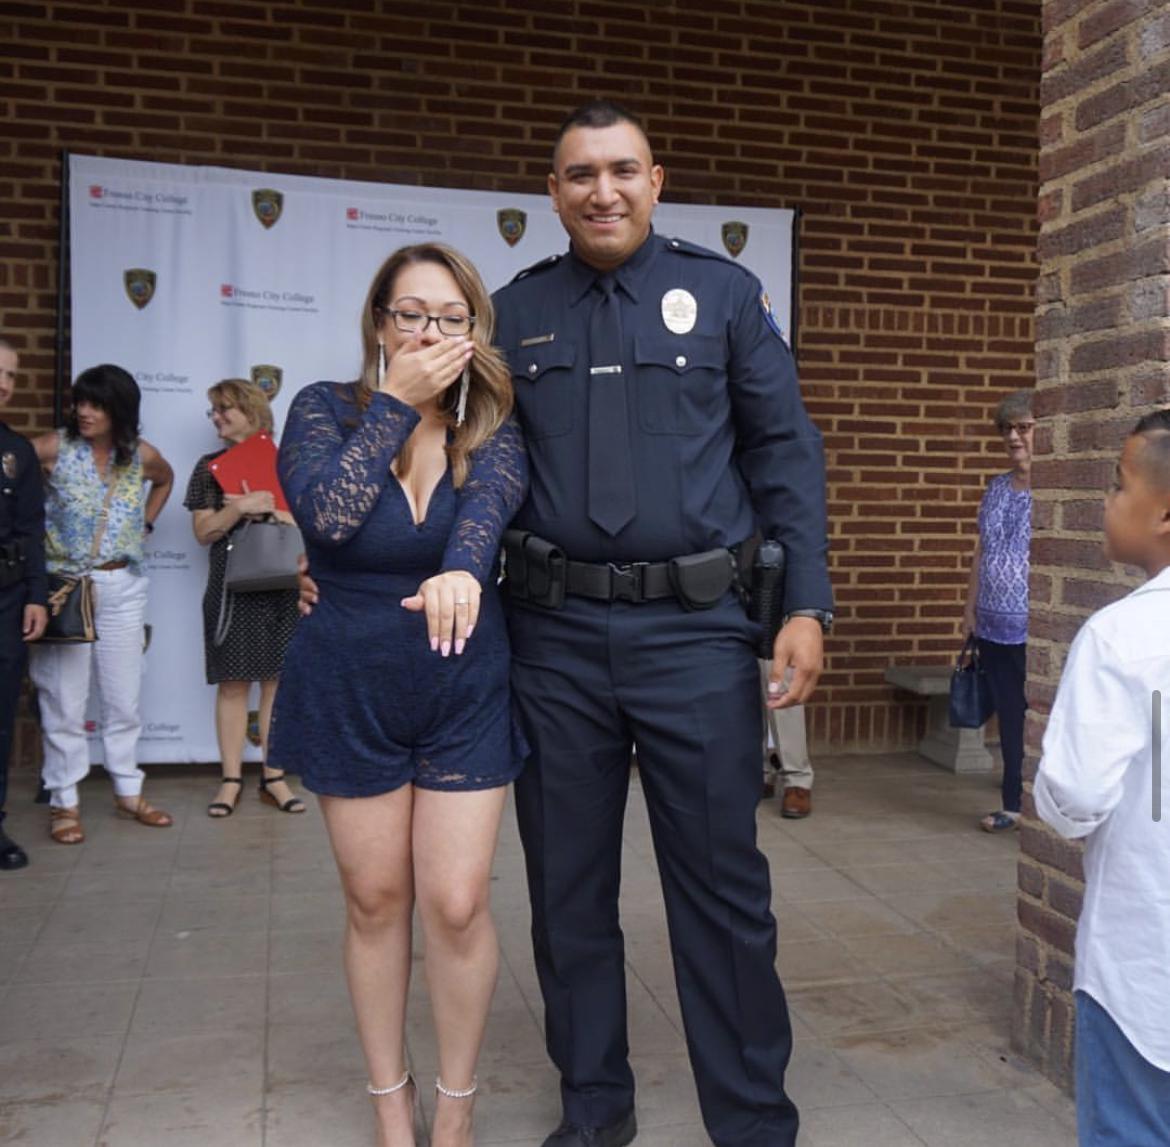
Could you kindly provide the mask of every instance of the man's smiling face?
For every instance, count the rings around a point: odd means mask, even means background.
[[[605,128],[573,127],[560,139],[548,185],[554,208],[570,237],[575,252],[582,260],[601,271],[615,270],[639,248],[649,235],[653,210],[658,201],[664,175],[662,167],[653,163],[647,138],[636,125],[622,121]]]

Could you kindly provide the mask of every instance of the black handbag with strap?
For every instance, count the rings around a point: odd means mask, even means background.
[[[972,635],[966,639],[952,672],[949,695],[949,723],[953,728],[980,729],[994,712],[994,703],[989,683],[980,661],[976,638]]]
[[[66,644],[91,643],[97,640],[95,620],[96,600],[94,583],[88,572],[78,574],[48,573],[48,621],[40,642]],[[88,557],[88,568],[92,569],[107,527],[109,507],[114,492],[115,480],[112,473],[106,484],[106,492]]]

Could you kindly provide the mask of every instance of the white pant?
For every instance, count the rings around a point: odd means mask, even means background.
[[[769,743],[775,749],[780,761],[779,772],[784,788],[800,788],[811,789],[813,782],[813,770],[807,744],[804,705],[772,710],[764,708],[764,758],[767,763]],[[771,660],[759,660],[763,701],[767,700],[767,686],[772,666]]]
[[[143,631],[149,579],[124,569],[92,572],[96,597],[95,624],[99,639],[93,644],[35,644],[31,646],[29,672],[38,694],[44,747],[43,781],[54,807],[70,808],[79,805],[78,784],[88,774],[90,765],[85,721],[92,675],[98,690],[104,763],[119,798],[139,795],[144,777],[135,760],[141,726],[139,707],[143,665]]]

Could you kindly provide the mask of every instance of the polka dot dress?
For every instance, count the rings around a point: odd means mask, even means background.
[[[279,676],[287,648],[298,619],[296,590],[235,594],[231,625],[225,641],[217,648],[213,643],[219,612],[227,555],[227,537],[215,541],[210,548],[208,581],[203,600],[203,612],[206,679],[211,685],[224,681],[251,681],[271,679]],[[199,458],[189,482],[184,504],[189,511],[222,509],[225,496],[207,465],[223,451]]]

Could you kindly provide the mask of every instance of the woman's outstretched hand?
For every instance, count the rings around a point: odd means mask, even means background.
[[[401,605],[408,610],[426,613],[429,645],[432,651],[440,652],[446,658],[453,650],[456,655],[461,655],[477,623],[482,589],[476,578],[467,571],[455,570],[439,574],[424,581],[415,594],[402,600]]]

